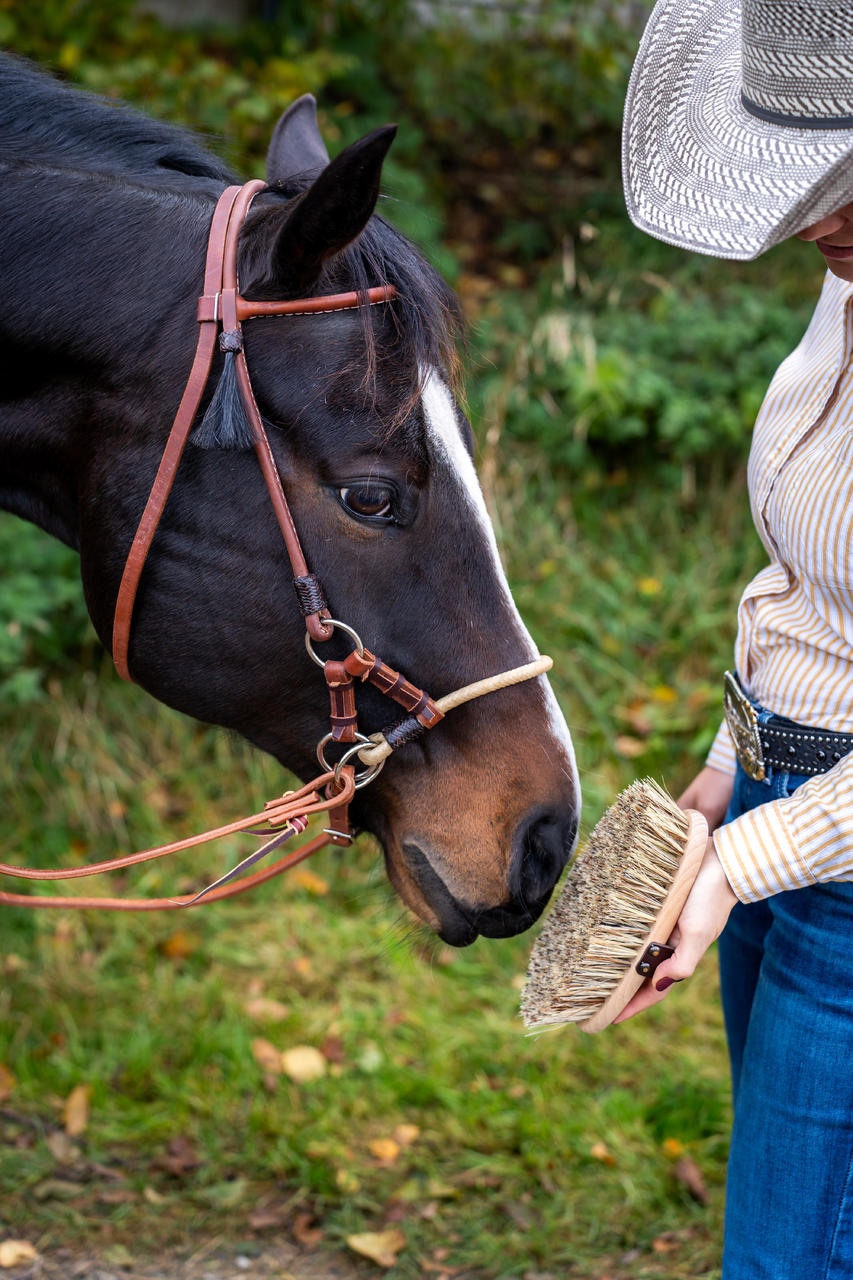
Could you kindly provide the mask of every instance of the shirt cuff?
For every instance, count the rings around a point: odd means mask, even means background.
[[[787,808],[794,796],[757,806],[716,830],[713,835],[714,845],[732,889],[741,902],[759,901],[790,889],[805,887],[815,882],[815,876],[797,849],[796,837],[791,827]]]
[[[706,764],[724,773],[732,775],[736,772],[736,755],[727,723],[724,719],[721,723],[706,759]]]

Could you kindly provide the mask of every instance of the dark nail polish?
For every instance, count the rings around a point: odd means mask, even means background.
[[[668,989],[676,980],[669,977],[663,977],[655,984],[657,992],[662,992]]]

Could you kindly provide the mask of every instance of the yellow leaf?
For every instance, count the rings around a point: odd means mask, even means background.
[[[38,1254],[33,1245],[26,1241],[13,1239],[8,1239],[0,1242],[0,1267],[9,1268],[38,1259]]]
[[[280,1074],[283,1070],[281,1051],[264,1038],[255,1038],[252,1042],[251,1048],[256,1061],[263,1070],[275,1074]]]
[[[329,891],[329,883],[307,867],[298,867],[291,874],[291,883],[295,882],[308,892],[316,896],[325,896]]]
[[[397,1141],[391,1138],[380,1138],[372,1141],[368,1144],[371,1153],[376,1159],[388,1164],[392,1163],[396,1160],[400,1153],[400,1146]]]
[[[91,1085],[83,1084],[74,1087],[65,1101],[63,1108],[63,1122],[66,1133],[72,1137],[81,1135],[87,1127],[89,1115],[89,1100],[91,1092]]]
[[[281,1066],[287,1076],[292,1080],[299,1083],[309,1082],[323,1077],[327,1071],[327,1063],[322,1053],[314,1047],[301,1045],[296,1046],[281,1053]]]
[[[16,1084],[16,1080],[12,1072],[4,1065],[0,1062],[0,1102],[5,1101],[12,1093]]]
[[[188,958],[199,948],[199,937],[183,929],[178,929],[162,943],[160,949],[163,955],[172,960],[180,960]]]
[[[361,1186],[360,1182],[356,1175],[349,1170],[345,1169],[340,1169],[336,1172],[335,1179],[336,1183],[340,1190],[348,1195],[352,1195],[358,1192]]]
[[[662,586],[660,580],[654,577],[643,577],[638,580],[637,586],[641,594],[648,596],[656,595],[660,593]]]
[[[678,700],[678,694],[674,688],[664,684],[658,684],[653,688],[652,693],[653,698],[657,701],[665,703],[672,703]]]
[[[383,1267],[391,1267],[396,1263],[398,1253],[406,1246],[406,1237],[397,1227],[383,1231],[358,1234],[347,1236],[347,1244],[355,1252],[370,1259]]]
[[[662,1147],[664,1154],[671,1158],[678,1158],[684,1154],[685,1148],[683,1144],[678,1140],[674,1138],[668,1138],[663,1142]]]
[[[401,1123],[395,1128],[393,1136],[400,1147],[406,1147],[412,1144],[420,1135],[420,1129],[418,1125],[407,1123]]]
[[[258,996],[248,1001],[245,1006],[246,1013],[252,1018],[263,1021],[281,1022],[289,1015],[289,1008],[278,1000]]]

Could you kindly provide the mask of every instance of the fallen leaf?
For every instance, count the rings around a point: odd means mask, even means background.
[[[701,1170],[695,1160],[687,1154],[679,1160],[672,1170],[673,1177],[686,1188],[691,1197],[702,1205],[707,1205],[709,1201],[709,1194]]]
[[[251,1018],[260,1021],[280,1022],[286,1019],[289,1014],[289,1008],[280,1001],[265,997],[256,997],[246,1002],[245,1011]]]
[[[324,1058],[330,1063],[339,1065],[346,1061],[346,1054],[341,1037],[335,1034],[328,1034],[323,1042],[321,1049]]]
[[[323,1077],[327,1071],[327,1063],[321,1052],[317,1049],[311,1046],[300,1045],[284,1051],[280,1054],[281,1068],[290,1079],[298,1083],[309,1082]]]
[[[103,1255],[106,1262],[111,1266],[126,1269],[133,1267],[135,1261],[133,1256],[124,1244],[118,1243],[114,1243],[106,1248]]]
[[[147,1185],[143,1189],[143,1197],[149,1204],[158,1205],[166,1203],[167,1197],[158,1192],[154,1187]]]
[[[299,867],[291,872],[290,882],[295,883],[308,892],[316,896],[325,896],[329,891],[329,883],[309,868]]]
[[[199,948],[199,936],[184,930],[177,930],[160,945],[160,952],[170,960],[182,960],[188,958]]]
[[[5,1101],[12,1093],[16,1084],[16,1080],[13,1074],[4,1064],[0,1063],[0,1102]]]
[[[677,1159],[683,1155],[685,1151],[684,1144],[677,1139],[673,1138],[666,1138],[662,1145],[662,1149],[665,1155],[673,1159]]]
[[[57,1130],[48,1134],[46,1138],[46,1144],[54,1159],[61,1164],[70,1164],[74,1162],[78,1153],[78,1149],[67,1132]]]
[[[614,736],[613,744],[616,753],[624,758],[635,758],[642,754],[645,750],[645,744],[636,738],[623,734]]]
[[[266,1072],[274,1074],[281,1074],[283,1070],[281,1051],[264,1038],[254,1038],[251,1045],[254,1057],[259,1066]]]
[[[675,1251],[679,1246],[679,1242],[678,1238],[674,1232],[666,1232],[652,1241],[652,1248],[654,1252],[661,1254],[666,1254]]]
[[[194,1144],[186,1135],[179,1134],[170,1140],[165,1154],[158,1162],[162,1169],[176,1177],[183,1177],[200,1166],[201,1162]]]
[[[590,1148],[590,1154],[596,1159],[607,1165],[612,1166],[616,1163],[615,1158],[610,1152],[605,1143],[601,1142],[597,1142]]]
[[[383,1267],[392,1267],[396,1262],[398,1253],[406,1246],[406,1237],[399,1228],[391,1228],[384,1231],[351,1235],[346,1238],[347,1245],[355,1252],[370,1259]]]
[[[394,1130],[393,1137],[400,1147],[406,1147],[412,1144],[420,1135],[420,1129],[418,1125],[407,1123],[400,1123]]]
[[[35,1199],[40,1202],[52,1199],[63,1200],[69,1200],[77,1198],[83,1193],[84,1189],[79,1183],[57,1178],[49,1178],[40,1182],[31,1190]]]
[[[391,1138],[381,1138],[371,1141],[368,1145],[370,1153],[378,1160],[385,1164],[391,1164],[398,1158],[401,1149],[399,1143]]]
[[[34,1246],[26,1241],[14,1239],[8,1239],[0,1242],[0,1267],[9,1268],[31,1261],[36,1261],[39,1255]]]
[[[91,1084],[82,1084],[74,1087],[65,1101],[63,1108],[63,1122],[66,1133],[72,1137],[81,1135],[87,1127],[89,1115],[89,1100],[91,1092]]]
[[[323,1241],[324,1231],[319,1225],[315,1225],[317,1220],[311,1212],[305,1211],[295,1215],[291,1228],[292,1234],[297,1243],[307,1247],[313,1247]]]

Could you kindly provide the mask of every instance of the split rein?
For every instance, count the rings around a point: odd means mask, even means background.
[[[254,447],[290,560],[294,586],[306,627],[305,643],[311,659],[323,669],[330,697],[330,730],[316,747],[322,772],[304,786],[267,803],[259,813],[173,843],[95,863],[70,868],[38,870],[0,862],[0,874],[34,881],[75,879],[134,866],[238,833],[264,837],[263,845],[199,893],[172,898],[144,898],[48,896],[0,892],[0,905],[139,911],[182,908],[236,896],[288,870],[329,844],[348,847],[354,838],[348,811],[356,790],[369,784],[378,775],[391,752],[438,724],[449,710],[477,697],[541,675],[553,666],[548,656],[475,683],[435,700],[367,650],[355,630],[330,616],[321,584],[308,568],[251,385],[243,347],[242,322],[257,317],[323,313],[389,302],[397,295],[394,286],[286,302],[247,300],[240,295],[237,271],[238,235],[253,199],[267,184],[257,180],[225,190],[217,203],[209,233],[203,291],[198,304],[199,337],[191,371],[148,498],[131,545],[117,595],[112,642],[113,660],[120,677],[130,681],[129,646],[133,610],[140,578],[210,374],[217,338],[220,351],[233,356],[241,399],[252,429]],[[370,738],[358,732],[354,681],[369,682],[404,709],[406,716]],[[310,817],[324,812],[328,824],[319,835],[258,871],[249,868],[306,829]],[[344,660],[322,660],[313,645],[330,639],[336,629],[348,634],[355,647]],[[332,766],[324,756],[330,742],[344,746],[342,758]]]

